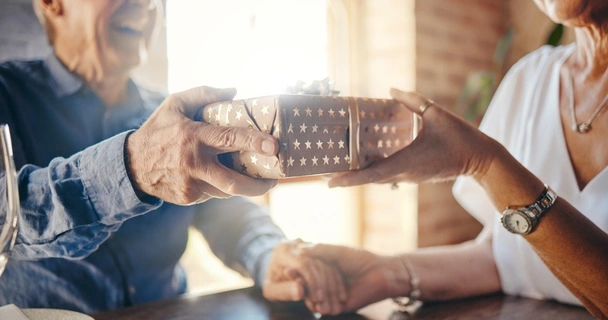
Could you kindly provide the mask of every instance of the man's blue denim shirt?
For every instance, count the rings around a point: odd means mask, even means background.
[[[214,253],[228,266],[262,283],[272,250],[285,237],[265,211],[246,199],[211,200],[196,206],[181,207],[153,199],[148,203],[142,202],[135,194],[125,169],[124,154],[125,140],[130,130],[137,128],[161,103],[165,96],[140,88],[130,80],[127,100],[109,109],[78,77],[68,71],[55,55],[51,55],[44,61],[0,63],[0,122],[10,126],[18,174],[22,211],[17,242],[6,270],[0,278],[0,304],[13,303],[22,308],[43,307],[71,309],[91,313],[174,296],[186,292],[187,282],[178,261],[186,247],[189,226],[194,226],[202,232]],[[5,210],[0,210],[0,222],[5,219]]]

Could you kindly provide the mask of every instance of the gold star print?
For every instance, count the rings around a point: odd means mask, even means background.
[[[293,110],[294,114],[294,118],[296,116],[300,116],[299,111],[300,111],[299,108],[294,108]]]
[[[339,131],[341,128],[341,126],[339,125],[335,125],[334,127],[334,131],[333,131],[334,133],[339,132]]]
[[[318,117],[322,117],[323,115],[323,109],[319,108],[317,111],[318,113]]]
[[[334,143],[332,140],[333,139],[330,139],[327,144],[328,144],[329,148],[328,146],[328,149],[333,149]]]
[[[361,110],[363,111],[360,111],[360,117],[363,119],[365,119],[365,111]]]
[[[384,112],[382,111],[379,112],[379,117],[382,118],[384,117]]]
[[[375,113],[374,112],[370,112],[370,119],[375,119]]]
[[[268,164],[264,164],[266,165],[262,165],[264,166],[262,167],[268,171],[270,171],[270,166]]]
[[[327,156],[326,154],[323,159],[322,157],[323,161],[323,164],[326,165],[326,164],[329,165],[329,160],[330,160]]]
[[[290,123],[288,129],[289,130],[286,132],[291,133],[295,132],[293,130],[293,124]]]
[[[227,108],[227,110],[229,113],[232,109],[233,108],[231,103],[230,103]]]
[[[269,106],[267,105],[265,105],[263,106],[261,111],[263,115],[269,114],[269,111],[268,110]]]
[[[340,162],[340,157],[336,155],[333,159],[334,160],[334,164],[339,164]]]
[[[328,112],[330,116],[330,117],[334,118],[335,116],[334,115],[335,111],[332,109],[331,108]]]
[[[338,145],[339,143],[339,149],[344,148],[344,141],[343,140],[339,140]]]
[[[312,110],[308,107],[305,111],[307,116],[312,116]]]
[[[253,107],[257,106],[257,99],[253,99],[252,105]]]
[[[304,122],[300,127],[301,130],[300,133],[305,133],[307,128],[307,127]]]
[[[397,126],[392,126],[391,129],[391,133],[396,134],[396,130],[397,132],[396,127]]]
[[[349,155],[346,155],[344,158],[345,162],[349,164],[350,164],[350,159]]]
[[[387,148],[391,148],[392,146],[391,140],[386,140],[386,146]]]
[[[313,156],[313,158],[311,159],[313,163],[313,165],[317,166],[318,165],[317,161],[318,163],[318,158],[315,157],[317,156]]]
[[[323,131],[323,133],[329,133],[329,127],[326,125],[325,124]]]
[[[300,159],[300,166],[306,166],[306,163],[307,159],[303,157]]]
[[[379,130],[380,128],[377,123],[374,127],[374,131],[377,133]]]
[[[215,117],[215,120],[219,122],[220,120],[220,113],[219,110]]]
[[[257,164],[258,159],[257,158],[255,155],[252,155],[251,158],[251,163],[256,164]]]
[[[386,125],[382,127],[382,131],[385,135],[388,131],[388,128]]]
[[[298,149],[299,151],[300,147],[300,142],[298,142],[297,138],[294,143],[293,141],[294,147],[294,149]]]
[[[211,118],[212,116],[213,109],[211,108],[209,108],[208,111],[208,117]]]
[[[343,110],[345,109],[342,109],[339,111],[340,117],[345,117],[345,113],[347,113]]]
[[[262,178],[262,177],[259,173],[255,173],[255,177],[258,178]]]
[[[314,124],[316,125],[313,125],[312,130],[313,133],[317,132],[318,128],[318,125]]]
[[[323,145],[322,141],[320,140],[319,140],[316,142],[318,149],[323,149],[322,145]]]
[[[262,130],[264,132],[268,133],[268,125],[266,124],[264,124]]]
[[[311,142],[310,141],[306,141],[305,144],[306,145],[306,149],[311,149]]]
[[[401,144],[400,139],[396,139],[395,142],[395,146],[398,146],[396,147],[400,146],[400,142]]]
[[[293,164],[295,160],[290,156],[288,160],[288,167],[291,166],[293,166]]]
[[[236,112],[236,119],[239,120],[241,119],[242,115],[242,114],[241,110],[240,110]]]
[[[382,148],[383,146],[383,141],[382,140],[378,140],[378,148]]]

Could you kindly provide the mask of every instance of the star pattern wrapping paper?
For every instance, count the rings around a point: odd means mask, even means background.
[[[206,106],[199,112],[198,118],[211,125],[245,127],[271,134],[279,140],[279,152],[277,156],[266,156],[256,153],[244,151],[225,154],[220,157],[221,163],[251,177],[272,179],[325,174],[365,168],[379,159],[386,158],[411,143],[413,134],[412,129],[412,113],[394,100],[303,95],[276,95],[247,99],[213,103]]]

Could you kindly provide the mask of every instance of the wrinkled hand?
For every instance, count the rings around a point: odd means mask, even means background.
[[[263,287],[263,294],[266,299],[274,301],[299,301],[304,299],[308,308],[312,311],[327,314],[336,315],[343,311],[343,303],[347,298],[344,282],[340,273],[333,267],[319,260],[297,254],[297,246],[303,243],[300,239],[282,243],[274,249]]]
[[[343,306],[343,311],[355,311],[369,304],[391,297],[398,296],[405,292],[409,292],[409,274],[405,271],[403,263],[395,256],[380,256],[365,250],[333,245],[318,244],[313,246],[304,245],[299,248],[300,254],[322,260],[338,269],[344,278],[348,293],[347,299]]]
[[[136,190],[172,203],[184,205],[202,202],[211,198],[226,198],[233,195],[254,196],[262,195],[276,185],[277,180],[254,179],[241,174],[222,165],[218,160],[217,155],[222,153],[238,151],[250,151],[271,156],[278,152],[278,142],[272,136],[246,128],[216,126],[192,120],[195,113],[205,105],[218,101],[231,100],[236,93],[236,89],[216,89],[208,87],[199,87],[190,90],[170,95],[142,126],[128,137],[127,146],[128,168],[132,182]]]
[[[408,146],[388,158],[380,160],[366,169],[335,175],[329,182],[329,187],[358,185],[369,183],[388,183],[404,181],[420,183],[455,179],[458,175],[482,175],[486,172],[494,158],[499,153],[500,144],[484,134],[476,128],[461,118],[438,106],[432,105],[423,113],[423,126],[416,139]],[[412,111],[417,113],[419,107],[425,103],[427,99],[415,93],[400,91],[392,88],[391,93],[393,98]]]

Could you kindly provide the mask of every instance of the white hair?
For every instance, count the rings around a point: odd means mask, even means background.
[[[53,43],[54,33],[41,7],[40,0],[32,0],[33,9],[35,14],[43,28],[47,36],[48,41],[52,44]]]

